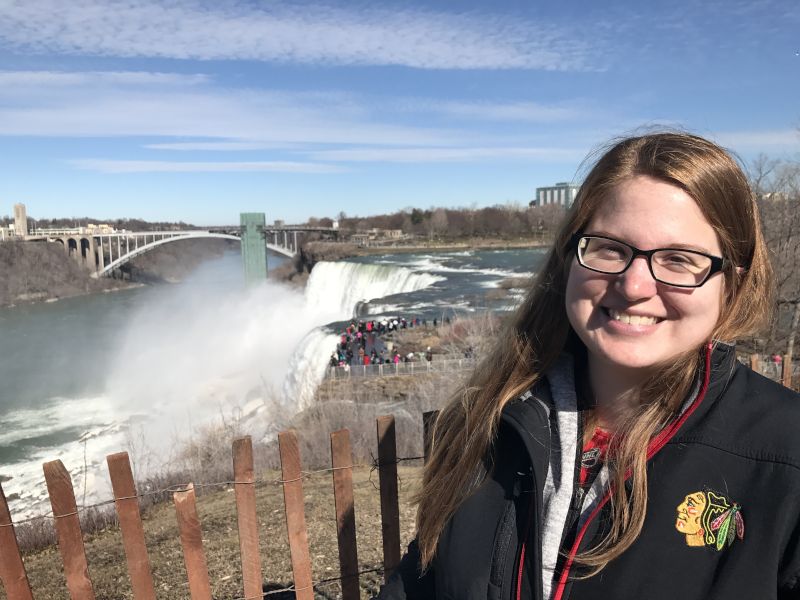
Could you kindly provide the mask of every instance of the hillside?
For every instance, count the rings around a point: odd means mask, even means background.
[[[88,271],[68,257],[60,244],[12,242],[0,243],[0,307],[20,303],[67,297],[124,287],[129,284],[109,279],[92,279]]]
[[[233,246],[225,240],[186,240],[160,247],[135,259],[123,268],[122,279],[100,278],[96,279],[75,260],[67,256],[60,244],[25,242],[5,242],[0,244],[0,306],[62,298],[129,287],[133,283],[178,282],[205,260],[219,256]]]

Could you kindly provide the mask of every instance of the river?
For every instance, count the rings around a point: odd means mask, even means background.
[[[357,314],[362,318],[392,315],[433,319],[486,309],[510,310],[520,296],[498,298],[486,293],[506,278],[532,275],[544,257],[544,249],[382,255],[316,265],[304,292],[270,280],[251,289],[244,286],[240,255],[232,253],[204,264],[180,284],[143,287],[0,310],[0,479],[16,519],[48,509],[41,464],[60,458],[71,473],[75,487],[94,500],[108,491],[105,455],[144,446],[166,463],[185,438],[208,422],[233,416],[245,422],[248,433],[263,437],[274,433],[275,416],[307,407],[324,372],[342,322]],[[282,259],[270,256],[270,267],[279,265]]]

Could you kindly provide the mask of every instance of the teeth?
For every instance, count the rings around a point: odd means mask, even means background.
[[[652,325],[657,323],[658,319],[655,317],[635,315],[631,315],[612,309],[607,309],[612,319],[628,324],[635,325]]]

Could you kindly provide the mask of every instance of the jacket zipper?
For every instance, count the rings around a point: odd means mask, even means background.
[[[706,346],[705,369],[703,384],[698,396],[689,408],[675,421],[669,427],[658,434],[651,442],[648,449],[647,458],[648,462],[670,440],[703,400],[709,386],[711,366],[712,343],[708,342]],[[570,550],[552,600],[562,600],[571,567],[581,542],[590,524],[609,500],[612,492],[609,490],[591,513],[578,533]],[[517,580],[521,581],[522,566],[520,562],[520,570]],[[520,596],[521,592],[518,585],[517,600],[521,600]],[[521,553],[524,557],[526,537]],[[626,473],[625,482],[630,477],[630,473]]]

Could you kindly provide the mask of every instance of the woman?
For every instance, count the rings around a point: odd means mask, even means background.
[[[429,598],[466,600],[475,598],[616,599],[800,598],[800,400],[797,395],[738,364],[730,342],[756,332],[767,321],[771,304],[771,273],[754,197],[740,168],[727,152],[702,138],[682,133],[661,133],[626,139],[610,148],[589,172],[544,267],[497,348],[443,411],[436,426],[432,457],[425,469],[417,517],[418,535],[379,598]]]

